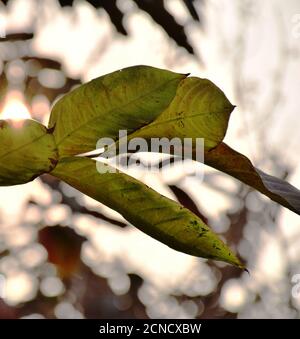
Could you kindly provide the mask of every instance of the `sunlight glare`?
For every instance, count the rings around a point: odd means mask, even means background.
[[[0,118],[3,119],[9,119],[17,122],[21,122],[23,120],[32,118],[31,117],[30,113],[24,102],[24,99],[23,94],[17,91],[13,91],[9,93],[8,93],[5,100],[4,106],[1,113],[0,114]]]

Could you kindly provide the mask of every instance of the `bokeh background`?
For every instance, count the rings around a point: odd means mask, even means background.
[[[127,223],[120,215],[46,174],[28,185],[0,187],[0,318],[300,318],[300,297],[292,297],[292,277],[300,272],[300,218],[232,178],[207,167],[203,183],[177,170],[153,174],[137,171],[130,173],[163,194],[177,200],[205,219],[246,262],[251,275],[225,264],[197,258],[177,252],[154,240]],[[62,95],[81,83],[123,67],[139,64],[145,64],[208,78],[217,84],[237,107],[233,112],[225,142],[249,157],[257,167],[300,187],[300,121],[299,116],[300,94],[300,4],[298,0],[245,0],[101,0],[97,1],[12,0],[0,2],[0,117],[30,117],[46,123],[53,103]]]

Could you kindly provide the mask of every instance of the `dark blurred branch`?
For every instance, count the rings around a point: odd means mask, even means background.
[[[193,48],[189,42],[183,26],[177,23],[173,16],[168,12],[164,5],[164,0],[133,0],[141,10],[149,15],[168,35],[172,39],[180,46],[185,48],[189,53],[194,54]],[[103,8],[107,13],[112,23],[118,32],[124,35],[129,34],[123,24],[124,13],[118,8],[116,0],[88,0],[86,1],[96,8]],[[200,18],[193,3],[193,0],[182,0],[187,8],[193,20],[200,23]],[[71,0],[59,0],[59,2],[62,7],[67,6],[72,6],[74,2]]]
[[[123,19],[124,15],[117,6],[115,1],[107,0],[101,0],[99,1],[95,0],[89,2],[92,4],[96,7],[98,7],[93,4],[95,3],[98,4],[99,8],[101,6],[106,11],[109,16],[111,21],[119,33],[124,34],[122,35],[127,35],[127,31],[123,25]]]
[[[169,36],[171,38],[176,41],[177,45],[184,47],[189,53],[194,54],[193,48],[188,41],[187,37],[184,31],[184,27],[178,24],[170,13],[165,9],[163,0],[150,1],[146,0],[134,0],[138,7],[149,14],[156,23],[160,25]]]
[[[195,21],[200,21],[200,18],[195,8],[193,2],[195,1],[193,0],[183,0],[183,1],[185,5],[189,11],[192,17]]]
[[[29,40],[33,38],[34,34],[32,33],[23,33],[23,32],[21,33],[8,34],[4,37],[0,37],[0,42],[9,41]]]

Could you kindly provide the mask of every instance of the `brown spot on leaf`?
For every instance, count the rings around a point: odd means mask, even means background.
[[[58,162],[58,160],[57,159],[49,158],[48,159],[54,167],[55,166],[56,166]]]
[[[46,128],[46,133],[49,134],[53,134],[54,130],[55,130],[56,124],[54,124],[54,126],[50,128]]]

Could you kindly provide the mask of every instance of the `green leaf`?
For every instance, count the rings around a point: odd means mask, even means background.
[[[245,156],[239,153],[223,143],[221,143],[214,149],[205,154],[205,164],[217,169],[238,179],[242,182],[254,188],[274,201],[300,215],[300,190],[285,181],[265,173],[262,171],[254,167],[249,159]]]
[[[223,242],[210,229],[202,220],[190,211],[174,201],[163,196],[137,180],[105,164],[83,157],[63,158],[51,174],[63,180],[83,193],[117,211],[132,224],[147,234],[174,249],[191,255],[224,261],[242,268],[244,267],[237,258]],[[110,173],[106,170],[113,171],[117,171],[114,173]]]
[[[126,130],[130,133],[153,121],[170,103],[174,97],[179,82],[187,76],[147,66],[134,66],[105,75],[81,86],[59,100],[52,110],[49,123],[49,129],[54,128],[54,137],[58,147],[60,157],[79,154],[95,150],[97,141],[101,138],[111,138],[116,141],[120,130]]]
[[[190,77],[181,81],[178,87],[175,97],[169,107],[157,117],[154,121],[131,134],[128,138],[128,141],[136,137],[140,137],[145,139],[154,138],[191,138],[204,138],[204,148],[208,150],[218,145],[223,139],[226,133],[227,128],[230,115],[235,106],[232,105],[221,90],[209,80],[194,77]]]
[[[6,186],[26,183],[43,173],[51,171],[55,166],[57,162],[57,154],[53,136],[49,132],[46,127],[33,120],[26,120],[17,123],[11,120],[0,120],[0,186]]]

